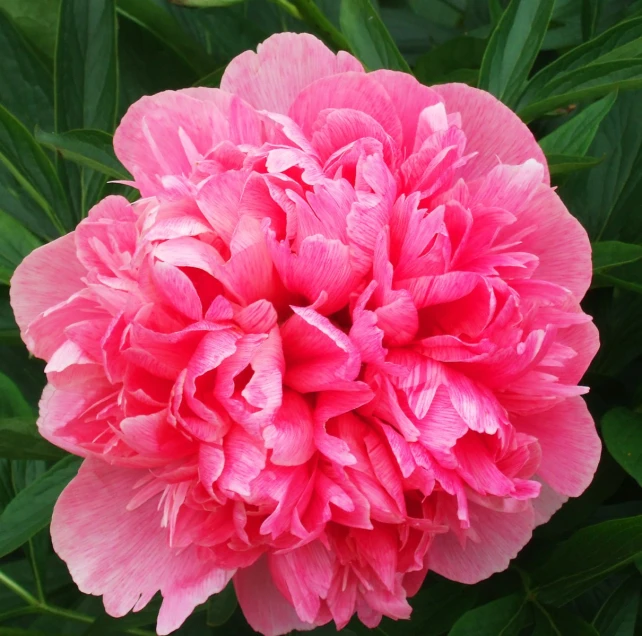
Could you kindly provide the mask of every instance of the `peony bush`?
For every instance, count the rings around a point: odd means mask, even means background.
[[[479,634],[610,633],[612,612],[636,614],[640,575],[629,565],[642,551],[642,517],[629,514],[639,480],[635,372],[640,351],[629,320],[638,300],[638,229],[621,212],[636,190],[636,162],[612,187],[617,141],[607,135],[637,103],[638,93],[614,94],[637,80],[617,81],[638,62],[607,62],[636,47],[642,18],[626,20],[600,35],[602,13],[582,17],[584,43],[546,66],[537,56],[549,36],[553,2],[512,2],[494,23],[480,60],[470,36],[444,43],[414,61],[414,76],[375,9],[366,0],[342,2],[338,28],[311,2],[280,3],[268,9],[317,33],[274,32],[192,87],[164,85],[124,104],[113,136],[91,128],[117,112],[107,89],[121,80],[110,62],[82,78],[101,87],[75,112],[76,94],[57,85],[78,60],[68,40],[82,25],[104,37],[86,45],[90,61],[129,18],[158,31],[159,21],[241,17],[234,9],[204,11],[124,3],[118,18],[112,3],[100,0],[101,15],[73,0],[62,0],[56,54],[56,133],[36,130],[38,142],[62,155],[56,167],[14,114],[0,112],[6,131],[22,143],[0,146],[21,168],[28,148],[49,186],[43,210],[59,238],[30,244],[25,229],[8,291],[18,330],[29,352],[46,363],[35,431],[29,403],[6,375],[7,417],[0,430],[8,497],[0,519],[0,544],[10,569],[21,562],[14,550],[24,543],[36,592],[0,566],[0,581],[26,604],[3,615],[12,629],[91,622],[90,633],[202,633],[207,629],[278,636],[292,631]],[[87,599],[84,613],[73,598],[57,602],[44,574],[56,566]],[[600,181],[619,192],[608,213],[595,217]],[[453,51],[468,51],[472,68],[449,68]],[[601,344],[597,326],[608,306],[603,351],[585,375]],[[41,182],[17,177],[11,172],[28,195]],[[27,47],[12,22],[7,40]],[[604,607],[581,599],[602,593]],[[582,395],[594,387],[591,413]],[[171,44],[183,56],[186,41]]]

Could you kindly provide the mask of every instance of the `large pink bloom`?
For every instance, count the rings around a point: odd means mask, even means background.
[[[40,432],[51,442],[87,459],[56,505],[52,526],[54,546],[83,592],[104,596],[106,610],[115,617],[143,607],[159,589],[164,598],[158,621],[159,635],[176,630],[193,609],[232,580],[245,615],[253,628],[270,636],[335,621],[342,628],[356,611],[364,624],[375,627],[382,617],[409,618],[411,597],[429,570],[471,584],[507,567],[540,523],[591,482],[601,445],[577,384],[598,348],[597,330],[577,304],[588,288],[591,269],[588,237],[551,188],[545,159],[531,133],[512,112],[487,93],[458,84],[426,88],[408,75],[386,71],[368,73],[346,52],[335,55],[311,35],[279,34],[231,62],[218,89],[197,88],[145,97],[130,108],[115,136],[115,150],[144,197],[135,204],[110,196],[93,208],[75,232],[33,252],[18,269],[12,281],[12,302],[25,342],[34,354],[47,360],[48,385],[41,400]]]

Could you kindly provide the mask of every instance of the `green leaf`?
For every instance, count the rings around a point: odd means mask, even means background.
[[[593,140],[602,121],[610,111],[617,98],[617,92],[612,92],[605,97],[587,107],[538,142],[546,155],[553,154],[585,155]]]
[[[12,380],[0,372],[0,457],[12,459],[58,459],[63,453],[40,436],[35,423],[35,416],[32,409]],[[24,464],[28,467],[33,464]]]
[[[482,63],[479,80],[479,87],[490,92],[509,106],[513,106],[519,97],[541,46],[553,10],[554,0],[530,0],[526,3],[519,0],[511,0],[490,38]]]
[[[31,131],[38,125],[49,127],[53,125],[53,84],[51,74],[7,16],[0,9],[0,76],[3,80],[0,84],[0,102],[22,122]]]
[[[595,63],[564,74],[552,80],[543,89],[543,98],[539,101],[535,101],[518,111],[518,115],[526,122],[548,113],[559,107],[564,107],[580,101],[601,97],[615,90],[630,90],[642,87],[642,59],[624,59],[613,61]]]
[[[0,372],[0,418],[15,417],[29,417],[33,415],[32,409],[22,395],[17,386],[9,378]]]
[[[116,18],[114,0],[62,0],[61,6],[55,68],[56,78],[56,131],[61,132],[82,128],[90,128],[113,132],[118,100],[118,92],[116,32]]]
[[[580,617],[565,609],[554,608],[538,606],[539,611],[536,616],[536,626],[532,636],[576,636],[600,636],[600,634],[588,623]]]
[[[109,132],[114,130],[118,105],[118,68],[115,0],[62,0],[61,5],[55,65],[55,131],[61,133],[84,128],[97,129]],[[79,169],[72,165],[65,165],[63,171],[67,180],[78,219],[82,218],[98,199],[106,180],[104,176],[84,168]]]
[[[15,180],[42,210],[42,214],[60,233],[64,233],[65,227],[72,228],[73,224],[66,196],[52,163],[21,122],[0,105],[0,162],[5,165]]]
[[[206,621],[208,626],[217,627],[223,625],[228,621],[234,612],[238,604],[233,585],[231,581],[221,592],[210,597],[207,603],[207,617]]]
[[[36,140],[43,145],[61,153],[63,157],[78,164],[100,172],[114,179],[131,179],[131,176],[116,157],[113,148],[113,135],[100,130],[81,129],[59,134],[45,132],[41,130],[36,130]]]
[[[609,521],[581,529],[568,540],[558,544],[544,564],[535,570],[532,574],[534,586],[533,592],[541,602],[559,606],[565,604],[591,587],[609,574],[633,561],[642,550],[642,516],[637,516]]]
[[[590,173],[572,175],[560,190],[560,195],[570,210],[582,223],[593,241],[621,239],[631,243],[642,241],[642,215],[637,214],[642,190],[642,120],[639,116],[639,107],[642,91],[619,95],[617,101],[603,121],[588,152],[593,156],[606,156],[605,161]]]
[[[2,0],[1,5],[2,10],[6,12],[34,47],[41,51],[47,58],[53,58],[56,39],[56,29],[60,0]]]
[[[448,636],[517,636],[527,621],[529,609],[525,598],[520,594],[514,594],[486,604],[466,612],[454,625],[450,631]]]
[[[414,68],[417,79],[427,85],[431,85],[453,81],[454,74],[464,71],[475,73],[480,66],[487,43],[482,39],[466,36],[462,36],[449,41],[432,49],[418,59]]]
[[[630,577],[623,582],[609,597],[599,610],[593,621],[593,625],[600,636],[634,636],[640,598],[642,590],[642,582],[639,577]]]
[[[222,7],[229,6],[245,1],[243,0],[169,0],[176,4],[181,6],[192,7],[198,7],[202,8],[215,7]]]
[[[11,459],[41,459],[46,460],[59,459],[65,453],[41,437],[36,426],[35,415],[27,418],[18,417],[6,418],[0,418],[0,457]]]
[[[628,473],[642,486],[642,414],[631,411],[622,407],[618,407],[609,411],[602,419],[602,430],[605,443],[610,453],[622,467]]]
[[[20,492],[9,504],[0,516],[0,557],[8,554],[26,542],[40,530],[49,524],[55,502],[64,488],[77,472],[80,462],[80,458],[69,456],[59,461],[43,475]]]
[[[594,277],[592,283],[593,287],[613,286],[632,291],[642,295],[642,263],[636,262],[613,268],[604,273],[597,273]]]
[[[553,176],[565,174],[591,168],[602,162],[604,158],[559,154],[547,154],[546,156],[549,167],[550,173]]]
[[[177,20],[164,8],[153,0],[118,0],[117,7],[119,14],[146,29],[183,59],[193,69],[197,75],[202,76],[215,70],[216,63],[194,39],[188,35]]]
[[[383,22],[369,0],[341,0],[340,21],[341,28],[348,41],[353,52],[364,64],[369,70],[388,69],[410,72],[410,68],[398,49],[395,43]]]
[[[625,58],[631,58],[642,54],[642,18],[625,21],[612,28],[590,41],[573,49],[550,64],[537,73],[529,82],[518,104],[518,111],[527,104],[543,99],[547,96],[546,85],[570,72],[587,66],[593,63]],[[626,45],[634,44],[634,51]]]
[[[584,41],[592,39],[595,33],[599,9],[600,7],[600,0],[582,0],[581,15],[582,36]]]
[[[0,210],[0,282],[8,285],[11,277],[15,269],[25,257],[33,250],[41,245],[41,242],[30,232],[10,216]]]
[[[593,272],[602,272],[610,268],[634,262],[642,258],[642,246],[616,241],[602,241],[592,245]]]

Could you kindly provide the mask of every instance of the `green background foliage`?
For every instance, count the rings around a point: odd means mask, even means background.
[[[80,463],[39,437],[35,426],[38,399],[44,384],[43,363],[30,357],[20,339],[8,302],[8,285],[14,268],[32,249],[73,229],[95,202],[108,193],[127,191],[108,180],[129,178],[111,150],[114,127],[130,104],[145,94],[195,85],[217,86],[225,65],[236,55],[279,31],[310,31],[332,47],[352,51],[368,69],[386,68],[411,72],[426,85],[457,81],[486,89],[510,106],[530,125],[547,156],[559,194],[590,235],[594,251],[594,281],[583,308],[594,317],[601,334],[602,348],[583,381],[592,388],[588,400],[605,445],[597,477],[582,497],[571,501],[541,528],[508,570],[474,586],[460,585],[430,574],[412,603],[414,610],[412,622],[385,621],[373,632],[385,636],[463,636],[572,635],[633,636],[642,634],[642,491],[642,52],[642,0],[182,0],[15,0],[0,0],[0,391],[0,635],[152,635],[159,599],[142,611],[118,620],[106,616],[99,598],[82,596],[52,549],[47,529],[55,500]],[[178,633],[182,635],[251,634],[230,587],[198,609]],[[352,636],[371,632],[355,620],[341,633]],[[336,633],[331,625],[310,632],[323,636]]]

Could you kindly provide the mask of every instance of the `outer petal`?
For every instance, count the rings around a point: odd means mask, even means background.
[[[230,62],[221,80],[221,89],[238,95],[255,108],[285,114],[296,97],[305,87],[320,78],[348,71],[363,72],[363,67],[355,58],[344,52],[340,52],[336,55],[315,37],[309,34],[280,33],[272,36],[259,45],[256,53],[249,51],[242,53]]]
[[[11,280],[10,297],[16,320],[24,340],[32,352],[35,344],[24,334],[30,323],[43,312],[64,301],[85,286],[81,279],[87,272],[76,256],[75,236],[73,232],[31,252],[17,268]]]
[[[192,547],[180,550],[169,548],[168,531],[160,527],[161,515],[157,509],[157,496],[131,511],[126,508],[134,493],[134,484],[148,472],[112,467],[99,461],[87,460],[59,498],[54,510],[51,529],[54,548],[60,557],[66,562],[77,585],[84,593],[104,596],[105,609],[111,615],[119,618],[131,610],[141,610],[160,589],[164,599],[158,616],[157,634],[164,635],[178,628],[196,607],[225,586],[233,573],[218,569]]]
[[[506,229],[507,234],[517,233],[528,228],[533,230],[522,239],[519,249],[537,255],[539,259],[539,265],[534,274],[534,278],[542,279],[570,289],[579,301],[588,289],[591,281],[592,271],[590,242],[587,233],[577,219],[571,215],[556,192],[550,188],[540,185],[532,199],[524,207],[511,209],[517,218],[517,222]]]
[[[288,602],[275,585],[268,564],[267,557],[263,556],[252,566],[239,570],[233,580],[238,601],[245,617],[252,628],[266,636],[279,636],[295,629],[305,631],[313,629],[316,625],[304,622],[299,619],[293,606]]]
[[[513,418],[516,429],[537,438],[542,450],[542,459],[537,474],[557,492],[567,496],[579,496],[589,485],[597,468],[601,451],[601,443],[592,418],[583,399],[579,396],[569,398],[545,412]]]
[[[478,156],[461,169],[461,175],[468,180],[484,175],[499,162],[509,164],[520,164],[531,158],[535,159],[545,167],[544,183],[549,184],[550,180],[545,156],[531,132],[515,113],[489,93],[463,84],[453,83],[432,87],[444,99],[448,113],[459,112],[462,118],[462,128],[467,138],[467,152],[478,152]]]
[[[476,537],[468,537],[463,548],[455,532],[436,535],[428,555],[429,568],[452,580],[468,584],[473,584],[507,568],[510,562],[530,539],[535,522],[532,508],[528,507],[525,511],[512,513],[495,511],[470,502],[469,506],[471,527]]]

